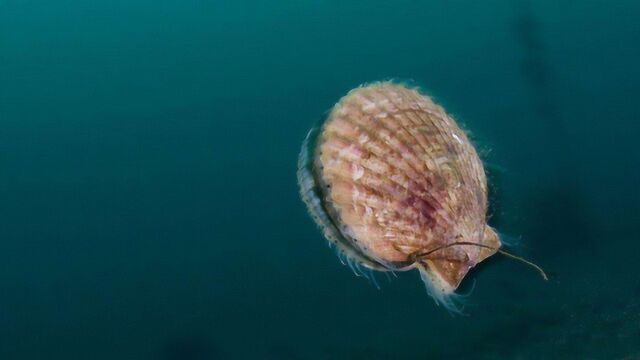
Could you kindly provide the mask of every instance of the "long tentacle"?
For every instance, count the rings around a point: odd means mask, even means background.
[[[459,242],[453,242],[449,244],[443,245],[438,247],[419,254],[412,254],[411,257],[416,258],[425,258],[434,253],[443,249],[455,246],[466,245],[476,246],[493,250],[501,254],[519,261],[524,263],[532,267],[538,271],[546,282],[548,277],[542,268],[534,263],[523,258],[512,254],[501,249],[482,244],[471,242],[467,242],[461,241]]]

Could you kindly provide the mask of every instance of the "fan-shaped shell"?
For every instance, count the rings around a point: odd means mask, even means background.
[[[418,267],[434,297],[452,293],[472,267],[495,252],[501,246],[498,237],[486,223],[487,199],[487,183],[482,163],[465,133],[445,111],[428,97],[402,85],[384,82],[353,89],[335,105],[322,127],[304,144],[300,159],[298,176],[303,197],[316,221],[347,256],[373,270],[405,270]],[[464,245],[450,246],[459,242],[480,244],[485,246]]]

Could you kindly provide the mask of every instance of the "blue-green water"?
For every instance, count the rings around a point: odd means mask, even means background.
[[[140,1],[52,1],[0,0],[0,359],[640,359],[640,235],[640,153],[637,140],[640,129],[640,5],[635,1],[321,1]],[[381,276],[381,291],[340,264],[312,222],[298,196],[295,174],[297,152],[306,132],[348,90],[366,81],[395,78],[419,84],[471,131],[487,162],[502,170],[492,172],[493,210],[492,225],[519,241],[512,251],[537,261],[552,277],[547,283],[521,264],[497,257],[474,270],[463,285],[463,292],[477,282],[464,316],[452,316],[429,299],[416,273],[403,273],[389,282]]]

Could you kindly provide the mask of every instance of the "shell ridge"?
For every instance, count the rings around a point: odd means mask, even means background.
[[[414,139],[415,143],[421,148],[426,155],[430,155],[431,152],[421,145],[419,141],[407,130],[407,125],[403,118],[403,116],[412,111],[411,107],[405,108],[404,104],[400,104],[398,101],[394,101],[392,97],[386,97],[395,107],[395,111],[391,112],[393,117],[398,123],[400,129],[404,130],[403,139],[400,140],[406,148],[410,149],[413,156],[422,167],[424,170],[419,172],[423,173],[430,171],[436,173],[427,164],[423,164],[424,159],[416,155],[415,150],[412,146],[408,145],[406,141],[407,135]],[[435,208],[443,208],[443,204],[438,200],[439,196],[432,191],[433,187],[424,186],[426,196],[421,198]],[[452,220],[447,213],[436,212],[437,217],[446,223],[451,223]],[[407,91],[393,84],[394,90],[403,94],[409,94],[413,97],[412,91]],[[403,153],[402,149],[395,148],[396,153]],[[370,90],[374,92],[380,93],[380,88]],[[385,122],[381,121],[382,125],[386,128],[389,129]],[[425,180],[429,181],[429,178],[423,177]],[[430,121],[434,126],[436,122]],[[379,95],[384,97],[384,93]],[[425,126],[429,122],[424,122]]]
[[[374,125],[378,128],[373,128],[368,132],[373,135],[372,137],[376,139],[388,149],[399,156],[400,161],[409,167],[415,175],[407,176],[416,183],[421,185],[430,196],[431,200],[437,202],[436,197],[429,193],[429,187],[433,187],[433,183],[429,181],[429,178],[418,175],[425,172],[423,171],[419,171],[414,164],[405,157],[402,156],[403,151],[392,143],[387,143],[383,138],[378,135],[378,129],[381,128],[393,134],[393,129],[390,129],[384,122],[375,120],[370,123],[372,124],[360,123],[356,124],[365,128],[369,125]],[[393,159],[386,157],[384,159],[386,163],[393,164]],[[405,173],[405,170],[396,166],[393,167]],[[358,110],[359,115],[368,116]],[[404,146],[409,147],[406,143]],[[414,157],[415,159],[419,159],[418,157]]]
[[[424,186],[411,178],[407,177],[409,181],[414,183],[425,189],[423,193],[419,193],[415,188],[415,186],[408,186],[399,181],[394,177],[384,177],[385,173],[378,171],[373,167],[366,163],[358,164],[371,173],[376,175],[378,179],[388,180],[390,182],[404,189],[406,192],[423,200],[428,204],[437,203],[437,200],[426,190],[429,186]],[[379,159],[377,155],[370,153],[378,159],[385,162],[389,167],[395,170],[394,173],[400,173],[402,169],[397,167],[387,159]],[[332,176],[337,177],[343,180],[351,180],[346,176],[336,173],[332,173]],[[361,184],[377,194],[379,191],[370,187],[365,184]],[[342,157],[342,159],[345,163],[352,164],[348,159]],[[338,137],[342,137],[341,135],[337,135]]]
[[[421,199],[424,203],[431,207],[438,207],[439,205],[431,193],[429,192],[430,184],[426,183],[425,179],[420,177],[414,178],[410,177],[411,181],[416,184],[420,184],[420,187],[425,190],[423,194],[417,193],[409,187],[397,182],[393,177],[389,177],[391,181],[403,187],[403,189],[417,198]],[[390,144],[385,144],[388,150],[399,154],[402,150]],[[379,158],[388,164],[392,164],[395,162],[390,161],[388,157]],[[419,173],[405,158],[405,163],[415,171],[416,175]],[[393,167],[402,172],[399,173],[407,173],[404,169]],[[439,217],[442,215],[434,211],[432,214]],[[383,140],[376,136],[372,136],[372,138],[382,141]],[[395,197],[396,200],[402,200],[401,198]],[[377,154],[369,152],[373,155],[377,157]],[[361,126],[359,123],[355,125]],[[398,215],[402,215],[402,213],[398,213]],[[434,221],[438,221],[436,217]],[[346,159],[344,160],[348,161],[350,160]]]
[[[426,144],[422,144],[414,134],[410,130],[409,124],[414,126],[418,125],[413,120],[409,119],[412,123],[407,123],[402,117],[409,117],[405,115],[415,112],[410,109],[403,109],[399,111],[399,114],[404,116],[395,116],[399,123],[402,129],[411,137],[424,153],[425,157],[428,157],[433,163],[436,168],[437,166],[430,151],[426,148]],[[438,200],[438,196],[427,190],[426,202],[427,198],[432,205],[437,208],[442,208],[443,204]],[[438,217],[443,221],[448,222],[452,220],[445,214],[440,213]],[[432,170],[429,163],[425,159],[419,158],[421,160],[425,162],[425,166],[427,170]]]
[[[342,253],[346,256],[362,263],[366,266],[375,269],[379,269],[383,265],[365,257],[352,247],[342,233],[328,214],[321,202],[318,194],[319,190],[317,182],[310,167],[309,147],[312,146],[313,137],[318,134],[315,127],[307,134],[298,157],[298,164],[297,175],[300,192],[302,198],[315,223],[321,228],[325,237],[336,246],[338,253]]]
[[[419,158],[412,147],[405,142],[404,139],[395,139],[404,149],[393,146],[397,154],[401,156],[417,174],[424,173],[424,167]],[[395,129],[389,127],[386,118],[381,119],[377,119],[369,114],[362,112],[360,108],[359,113],[369,120],[371,124],[376,124],[381,125],[382,128],[393,135],[399,132]],[[366,96],[366,93],[361,96],[375,104],[375,99],[373,100]],[[399,109],[396,108],[394,111],[385,111],[388,113],[396,114]],[[409,160],[403,155],[408,153],[410,156]],[[386,143],[385,139],[378,137],[378,139]],[[393,145],[393,143],[389,143],[389,145]]]
[[[392,134],[394,133],[393,129],[388,128],[384,122],[372,120],[369,124],[365,122],[356,122],[355,124],[367,133],[372,139],[377,140],[379,144],[390,150],[399,156],[397,159],[408,167],[414,175],[410,177],[417,182],[422,178],[418,175],[422,172],[416,168],[415,164],[411,162],[405,157],[401,156],[402,152],[395,144],[387,142],[380,134],[380,129]],[[385,157],[385,162],[389,164],[393,164],[393,162],[387,160],[397,160],[395,159],[389,159]],[[353,119],[350,118],[347,120],[352,123]],[[404,170],[395,166],[395,167],[404,171]],[[368,115],[364,114],[362,115],[366,116]]]
[[[398,154],[398,150],[387,144],[377,135],[375,131],[372,131],[361,124],[353,123],[352,125],[358,127],[358,130],[365,133],[370,139],[375,140],[387,150]],[[395,164],[393,159],[388,156],[384,156],[383,154],[379,154],[372,150],[370,146],[365,146],[363,149],[380,161],[384,162],[387,165],[394,169],[399,173],[403,173],[404,169]],[[427,180],[423,177],[417,176],[414,177],[407,174],[401,174],[404,176],[417,183],[422,179]],[[414,168],[411,164],[402,159],[402,160],[407,166],[411,168],[412,172],[418,175],[419,171]],[[349,140],[343,135],[336,132],[336,136],[346,141]],[[421,185],[432,185],[427,182]],[[344,120],[350,123],[352,122],[347,119]]]
[[[408,191],[412,192],[413,195],[418,197],[435,208],[440,208],[441,204],[438,202],[437,198],[429,189],[433,187],[433,184],[429,182],[429,179],[423,176],[417,176],[421,173],[414,168],[411,164],[404,159],[402,161],[413,170],[415,176],[406,173],[405,169],[394,165],[394,159],[387,156],[381,156],[369,150],[365,146],[364,150],[377,159],[382,161],[390,167],[396,170],[395,173],[404,175],[415,184],[419,185],[420,188],[423,189],[424,193],[418,193],[410,189],[416,186],[409,187],[399,182],[394,178],[390,177],[393,182],[401,186]],[[374,134],[375,132],[368,130],[364,124],[357,123],[353,126],[358,126],[363,131],[365,131],[370,138],[375,140],[379,140],[381,145],[383,145],[388,152],[399,154],[401,150],[389,144],[385,143],[383,139]],[[440,213],[434,212],[437,221],[438,218],[445,221],[451,221]],[[347,138],[340,134],[333,132],[334,136],[335,136],[348,142]],[[344,120],[351,123],[350,119],[342,118]],[[345,162],[352,162],[348,159],[344,158]]]

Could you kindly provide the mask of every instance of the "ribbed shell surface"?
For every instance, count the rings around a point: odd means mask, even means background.
[[[455,242],[473,242],[499,247],[499,242],[491,229],[486,225],[487,191],[486,179],[482,163],[466,135],[446,112],[429,98],[412,89],[394,83],[384,82],[354,89],[335,105],[319,134],[313,160],[315,175],[320,183],[325,209],[347,239],[366,257],[390,270],[412,268],[414,259],[412,255]],[[424,263],[454,290],[469,269],[496,251],[475,246],[461,245],[437,251]]]

